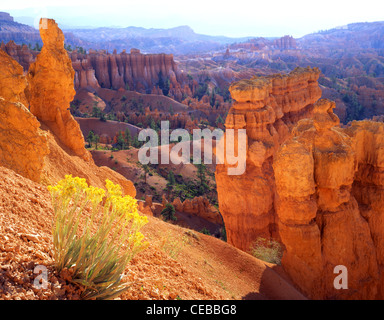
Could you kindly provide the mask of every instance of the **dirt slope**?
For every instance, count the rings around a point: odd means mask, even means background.
[[[143,232],[151,244],[148,249],[137,256],[126,269],[125,280],[133,283],[127,292],[121,295],[121,299],[285,299],[304,299],[284,278],[274,271],[275,266],[267,264],[215,238],[163,222],[159,219],[150,217],[149,222],[144,228]],[[28,180],[8,169],[0,166],[0,299],[78,299],[80,290],[67,282],[65,274],[58,275],[54,270],[51,254],[52,245],[51,234],[53,211],[49,194],[46,187]],[[48,270],[48,289],[34,289],[33,282],[37,275],[33,273],[36,265],[45,265]]]

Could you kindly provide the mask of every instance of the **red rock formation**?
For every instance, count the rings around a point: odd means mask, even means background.
[[[339,120],[332,110],[336,104],[328,100],[320,100],[315,106],[314,120],[301,120],[293,131],[293,138],[284,143],[276,154],[273,166],[275,176],[277,197],[275,206],[279,221],[279,228],[281,239],[286,248],[282,262],[284,268],[295,282],[310,298],[321,299],[368,299],[383,298],[382,256],[383,238],[382,210],[383,200],[383,164],[384,128],[383,124],[368,122],[355,122],[352,127],[344,130],[339,128]],[[334,286],[334,268],[340,264],[348,269],[348,290],[337,290]]]
[[[273,41],[273,45],[279,49],[285,50],[292,49],[296,49],[297,47],[296,40],[291,36],[286,35],[286,36],[280,38]]]
[[[76,52],[71,53],[72,64],[75,71],[75,89],[89,87],[97,88],[100,87],[117,90],[123,88],[143,93],[150,93],[163,94],[162,90],[158,89],[159,75],[162,75],[164,81],[169,78],[170,84],[170,95],[180,102],[184,93],[190,91],[189,87],[184,88],[185,77],[178,69],[172,54],[141,54],[139,50],[135,49],[131,49],[130,55],[124,51],[119,54],[115,51],[111,54],[101,51],[96,51],[90,50],[89,54],[80,54]]]
[[[87,161],[92,161],[91,154],[84,148],[84,139],[79,126],[72,116],[69,110],[69,105],[76,93],[73,86],[75,72],[74,71],[70,60],[64,47],[64,36],[62,32],[58,27],[54,20],[48,19],[41,19],[39,26],[41,37],[44,45],[35,62],[30,66],[27,79],[29,83],[28,96],[31,111],[38,119],[52,130],[62,143],[78,156]]]
[[[2,50],[9,54],[12,58],[13,58],[22,66],[24,70],[28,70],[29,67],[31,63],[35,60],[37,53],[37,52],[29,49],[27,45],[19,46],[21,45],[16,45],[14,41],[9,41],[7,44],[1,43],[0,48]]]
[[[383,233],[384,227],[384,135],[384,122],[360,121],[354,121],[351,126],[346,128],[344,132],[352,137],[356,146],[356,158],[358,165],[358,169],[355,175],[351,193],[356,199],[358,203],[361,216],[368,222],[371,238],[376,249],[376,257],[379,270],[380,276],[377,288],[378,292],[377,298],[384,299],[384,237]]]
[[[21,66],[5,52],[0,50],[0,61],[1,65],[0,82],[0,95],[4,100],[15,103],[19,102],[27,106],[27,101],[24,92],[28,84],[26,79],[23,74],[23,70]]]
[[[91,87],[96,89],[100,87],[95,75],[95,70],[93,69],[89,59],[85,55],[81,55],[76,52],[72,52],[70,55],[72,61],[72,65],[75,71],[75,76],[74,83],[76,90],[83,88]],[[83,59],[78,59],[80,55]]]
[[[227,176],[228,165],[217,165],[216,177],[220,210],[223,216],[229,242],[246,251],[257,236],[273,237],[281,241],[285,249],[282,264],[285,270],[297,285],[308,297],[316,299],[382,299],[384,295],[384,279],[383,275],[384,261],[383,213],[384,185],[384,123],[366,121],[354,122],[348,128],[339,128],[340,120],[333,112],[336,103],[323,99],[313,104],[321,95],[317,82],[316,70],[299,69],[285,77],[269,77],[237,82],[231,88],[231,94],[236,101],[226,120],[226,128],[247,129],[247,165],[245,174],[238,176]],[[335,275],[334,268],[339,265],[346,266],[348,273],[348,290],[337,290],[334,286]]]
[[[222,225],[223,223],[222,219],[218,211],[214,206],[209,203],[208,199],[201,197],[196,197],[192,199],[187,199],[181,202],[180,198],[176,198],[172,203],[177,211],[191,214],[202,218],[213,223],[220,224]]]
[[[63,178],[67,174],[86,178],[87,182],[98,187],[105,187],[105,180],[108,179],[121,185],[124,193],[133,196],[137,195],[133,183],[114,171],[106,167],[97,167],[91,158],[80,158],[72,152],[77,151],[81,149],[72,149],[66,148],[73,146],[67,140],[68,136],[75,135],[77,122],[73,119],[68,110],[62,108],[59,103],[65,103],[64,107],[69,105],[69,98],[74,91],[73,86],[73,69],[68,67],[68,57],[62,55],[61,47],[55,48],[55,44],[63,45],[61,32],[52,19],[47,21],[48,28],[42,31],[43,39],[47,49],[39,56],[38,60],[32,68],[32,73],[28,78],[32,80],[32,85],[27,82],[21,66],[4,52],[0,51],[0,111],[0,165],[5,166],[30,179],[45,184],[54,184]],[[29,93],[28,97],[33,100],[33,110],[45,121],[39,122],[37,117],[28,110],[29,102],[24,93],[27,88]],[[85,152],[83,135],[77,137],[79,145]],[[62,127],[57,121],[62,120]],[[67,141],[67,147],[62,146]],[[55,119],[52,115],[56,115]]]
[[[44,163],[44,158],[48,154],[47,137],[40,128],[40,124],[27,108],[28,104],[25,97],[24,92],[27,85],[27,81],[23,75],[23,69],[19,64],[4,52],[0,50],[0,133],[0,165],[13,169],[17,173],[26,177],[34,181],[40,181],[42,174]]]
[[[289,135],[289,128],[300,119],[310,117],[313,109],[313,104],[322,96],[317,81],[320,72],[317,68],[311,69],[297,68],[288,75],[276,75],[245,80],[234,83],[230,88],[232,98],[236,101],[227,116],[225,125],[227,129],[246,129],[247,139],[247,152],[246,171],[241,175],[228,175],[228,165],[216,165],[216,178],[220,212],[223,217],[226,228],[228,242],[241,249],[247,251],[258,236],[268,237],[272,236],[278,238],[276,218],[274,211],[274,181],[272,165],[272,157],[280,145]]]

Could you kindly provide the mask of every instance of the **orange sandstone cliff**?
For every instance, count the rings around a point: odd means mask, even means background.
[[[68,110],[69,104],[75,93],[73,85],[74,73],[70,60],[64,49],[64,37],[54,20],[40,19],[40,31],[44,45],[35,62],[31,66],[26,78],[23,74],[22,67],[6,53],[0,49],[0,67],[2,71],[0,75],[0,165],[11,169],[21,175],[34,181],[46,184],[55,183],[67,174],[86,178],[89,183],[96,186],[103,187],[107,178],[121,185],[125,193],[135,196],[136,192],[132,182],[107,167],[97,167],[94,163],[90,154],[85,148],[85,142],[78,124]]]
[[[227,175],[228,164],[218,165],[216,171],[219,206],[226,227],[228,241],[238,248],[248,251],[253,241],[259,237],[276,238],[284,247],[282,266],[300,290],[311,299],[384,299],[384,293],[384,199],[384,123],[369,121],[355,121],[347,127],[341,128],[339,119],[333,112],[335,102],[325,99],[319,100],[321,93],[317,83],[318,69],[296,69],[288,75],[265,77],[234,83],[230,89],[232,96],[236,101],[226,120],[226,129],[246,129],[246,170],[243,175]],[[347,273],[347,288],[335,289],[335,279],[340,271],[335,271],[336,266],[344,266]]]
[[[27,82],[24,76],[22,67],[6,53],[0,50],[0,64],[1,68],[0,77],[0,165],[11,168],[16,172],[35,181],[39,181],[41,177],[41,173],[43,169],[45,156],[49,153],[46,134],[41,130],[39,121],[27,110],[28,103],[25,96],[24,91],[27,86]]]
[[[70,59],[64,47],[64,35],[53,19],[42,19],[40,22],[40,32],[43,43],[43,47],[41,51],[38,55],[35,62],[31,64],[27,76],[29,84],[28,95],[31,113],[41,122],[45,125],[59,138],[61,142],[77,155],[87,161],[91,161],[91,154],[84,149],[84,140],[79,125],[71,115],[69,109],[69,105],[76,93],[73,86],[74,72]]]
[[[382,212],[372,209],[381,201],[382,191],[377,193],[382,186],[370,184],[370,190],[365,190],[367,199],[373,196],[365,205],[355,197],[354,193],[360,193],[362,188],[352,192],[355,176],[359,177],[365,168],[359,169],[360,164],[372,156],[372,171],[377,166],[377,153],[366,154],[367,149],[382,147],[373,141],[364,141],[365,135],[374,134],[369,127],[379,125],[372,123],[361,127],[362,132],[357,133],[356,123],[348,135],[344,130],[339,128],[339,119],[332,111],[335,107],[335,103],[324,99],[316,103],[313,119],[301,120],[293,130],[293,137],[281,146],[275,157],[274,168],[277,196],[275,206],[279,221],[279,228],[281,239],[286,248],[282,263],[294,281],[310,298],[321,299],[375,299],[381,286],[378,260],[383,260],[377,253],[377,247],[383,245],[381,238],[384,231],[378,231],[374,221],[382,216]],[[346,266],[348,273],[348,290],[339,290],[334,287],[334,268],[339,265]],[[365,186],[368,181],[361,177],[362,181],[357,184]],[[382,143],[383,135],[376,142]],[[376,234],[371,231],[371,227],[376,230]],[[370,227],[368,216],[372,219]]]
[[[276,218],[274,210],[274,196],[275,190],[272,164],[273,156],[280,145],[289,135],[290,128],[300,119],[310,117],[313,110],[313,104],[321,97],[321,91],[317,82],[320,72],[317,68],[297,68],[288,75],[276,75],[235,82],[230,88],[231,95],[235,102],[228,114],[225,124],[226,129],[246,129],[247,140],[246,147],[247,151],[246,170],[242,175],[227,175],[227,164],[217,165],[216,178],[220,212],[223,217],[226,228],[228,242],[241,249],[247,251],[258,236],[271,237],[278,237]]]

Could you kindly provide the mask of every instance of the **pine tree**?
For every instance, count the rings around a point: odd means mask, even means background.
[[[174,174],[172,170],[170,170],[168,174],[168,183],[172,186],[176,184],[174,183],[176,183]]]
[[[132,139],[130,131],[127,127],[126,129],[124,135],[126,145],[128,149],[129,149],[129,148],[132,144]]]
[[[142,167],[144,171],[144,181],[146,185],[147,183],[147,173],[148,173],[150,169],[148,164],[142,164]]]
[[[152,117],[150,123],[150,128],[156,131],[157,130],[157,126],[156,123]]]
[[[100,140],[99,134],[98,136],[97,133],[94,137],[95,146],[95,150],[99,149],[98,148],[98,144]]]
[[[215,121],[217,127],[219,124],[223,124],[224,122],[224,121],[220,114],[219,114]]]
[[[92,142],[94,142],[95,136],[94,132],[92,131],[94,130],[90,130],[87,136],[86,140],[88,143],[88,147],[91,147],[92,146]]]
[[[204,195],[209,189],[209,188],[206,177],[205,178],[206,172],[206,168],[204,164],[198,164],[196,165],[198,170],[197,175],[199,184],[198,185],[198,191],[199,195]]]
[[[123,136],[121,131],[120,131],[117,136],[117,144],[116,142],[118,149],[123,150],[125,149],[125,140]]]
[[[168,202],[165,206],[165,208],[161,211],[161,215],[163,216],[165,221],[172,220],[172,221],[176,221],[177,219],[175,215],[175,209],[173,205],[169,203]]]

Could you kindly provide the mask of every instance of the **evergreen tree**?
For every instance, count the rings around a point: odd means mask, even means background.
[[[224,122],[224,121],[220,114],[219,114],[215,121],[217,127],[219,124],[223,124]]]
[[[161,211],[161,215],[163,216],[165,221],[171,220],[172,221],[176,221],[177,219],[175,215],[175,209],[173,205],[169,203],[168,202],[165,206],[165,208]]]
[[[98,148],[98,144],[100,140],[100,139],[99,135],[95,134],[94,138],[95,146],[95,150],[99,149]]]
[[[210,104],[212,108],[215,104],[216,98],[215,90],[213,87],[210,97]]]
[[[128,149],[132,144],[132,139],[130,131],[127,127],[124,134],[125,143]]]
[[[136,134],[133,141],[133,147],[135,148],[139,148],[141,147],[141,143],[138,139],[138,137]]]
[[[88,147],[91,147],[92,146],[92,142],[94,142],[95,136],[94,132],[92,131],[94,130],[90,130],[87,136],[86,140],[88,143]]]
[[[170,86],[170,79],[168,77],[164,78],[164,77],[161,70],[158,75],[158,77],[159,79],[157,84],[162,91],[165,96],[167,96],[169,92]]]
[[[206,169],[205,165],[201,163],[196,165],[198,170],[197,172],[198,184],[198,194],[200,195],[204,195],[209,189],[209,188],[206,177]]]
[[[168,181],[169,185],[173,186],[176,183],[174,174],[172,170],[170,170],[168,174]]]
[[[144,181],[146,185],[147,183],[147,173],[148,173],[150,169],[148,164],[142,164],[142,167],[144,171]]]
[[[36,42],[34,47],[33,50],[36,51],[41,51],[42,48],[40,46],[38,42]]]
[[[103,113],[99,107],[97,107],[97,103],[95,103],[94,107],[93,105],[92,113],[92,117],[99,118],[100,118],[101,114]]]
[[[157,126],[156,123],[152,117],[150,123],[150,128],[156,131],[157,130]]]
[[[99,120],[103,122],[106,122],[107,120],[104,113],[102,111],[100,114]]]
[[[116,144],[118,149],[120,150],[124,150],[125,148],[125,140],[123,136],[121,131],[120,131],[117,136],[117,140]]]

